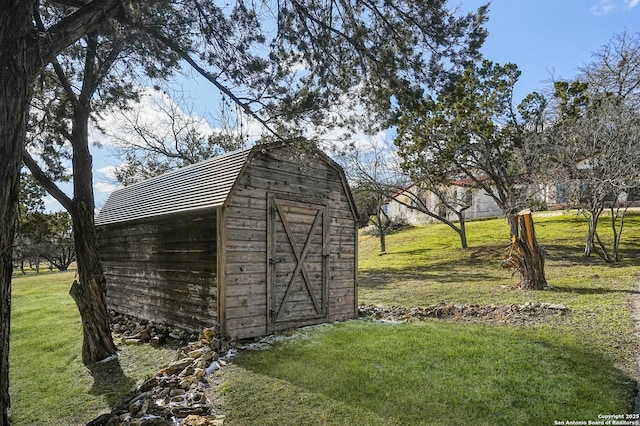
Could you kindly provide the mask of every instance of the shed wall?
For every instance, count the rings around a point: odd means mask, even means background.
[[[188,330],[199,331],[204,327],[217,325],[217,230],[216,209],[197,212],[175,214],[139,221],[97,226],[100,255],[107,280],[107,302],[109,307],[119,312],[150,320],[168,323]]]
[[[224,297],[226,331],[231,337],[242,338],[265,335],[272,331],[268,318],[269,301],[268,244],[269,198],[280,197],[291,199],[314,200],[328,207],[328,260],[327,267],[328,281],[327,320],[332,321],[353,318],[357,310],[356,282],[357,256],[356,252],[357,236],[355,217],[346,188],[339,172],[324,161],[311,158],[306,161],[300,159],[298,153],[291,153],[286,148],[264,152],[251,158],[245,169],[236,182],[227,201],[224,213],[225,230]],[[324,322],[311,320],[306,323]]]

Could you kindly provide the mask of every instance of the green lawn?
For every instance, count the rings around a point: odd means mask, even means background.
[[[623,244],[624,262],[609,266],[596,258],[586,259],[581,256],[586,227],[582,218],[572,214],[535,218],[538,239],[548,252],[546,273],[551,289],[537,293],[510,289],[517,280],[499,266],[510,236],[504,219],[468,223],[470,250],[459,250],[456,234],[439,224],[413,228],[387,237],[387,254],[379,257],[377,239],[363,236],[360,242],[360,303],[414,306],[448,303],[506,304],[532,302],[563,303],[571,312],[528,326],[515,326],[444,321],[398,324],[352,321],[305,331],[290,341],[274,343],[272,350],[244,352],[216,378],[215,392],[228,416],[225,425],[271,424],[276,425],[348,425],[469,424],[474,425],[553,424],[555,420],[597,420],[600,413],[631,413],[635,377],[634,352],[635,344],[628,303],[635,278],[640,271],[640,215],[630,215],[627,220]],[[601,229],[604,237],[608,225],[604,220]]]
[[[319,425],[412,425],[416,424],[451,425],[544,425],[560,419],[595,420],[600,413],[624,413],[630,410],[631,385],[625,373],[613,367],[611,361],[592,352],[579,340],[548,330],[529,331],[508,327],[496,327],[448,322],[440,323],[382,324],[360,321],[351,322],[305,332],[307,338],[277,345],[270,351],[245,353],[233,363],[233,368],[222,371],[227,381],[218,388],[224,402],[228,425]]]
[[[598,414],[618,414],[631,412],[635,375],[634,354],[635,344],[628,303],[640,267],[640,214],[628,216],[623,239],[623,262],[609,266],[596,258],[586,259],[581,256],[586,227],[581,217],[570,214],[535,219],[538,238],[549,254],[546,271],[551,289],[534,293],[510,289],[517,280],[499,266],[509,239],[505,220],[480,221],[468,223],[470,250],[459,250],[456,235],[443,225],[415,227],[388,237],[388,254],[379,257],[376,238],[363,236],[360,242],[359,302],[411,306],[451,303],[506,304],[532,302],[563,303],[570,313],[526,326],[436,320],[398,324],[357,320],[307,329],[274,344],[270,350],[245,351],[211,379],[210,396],[226,415],[225,425],[470,425],[553,424],[554,420],[597,420]],[[88,370],[80,361],[81,333],[79,316],[68,291],[74,272],[15,275],[13,283],[10,371],[13,425],[80,425],[97,416],[122,395],[149,376],[174,354],[171,350],[157,350],[147,346],[121,346],[119,361]],[[607,232],[605,220],[600,231]]]
[[[148,345],[119,347],[120,359],[88,369],[81,362],[82,331],[78,311],[68,292],[75,272],[50,272],[38,274],[14,274],[12,296],[10,361],[10,392],[12,400],[12,421],[15,426],[28,425],[82,425],[95,417],[149,376],[155,374],[161,364],[173,356],[174,351],[163,349],[154,349]]]

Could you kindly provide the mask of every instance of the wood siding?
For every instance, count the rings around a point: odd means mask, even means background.
[[[225,206],[225,263],[224,267],[226,320],[225,328],[229,337],[242,338],[265,335],[279,329],[353,318],[357,310],[356,280],[357,258],[357,235],[355,217],[349,193],[342,175],[329,162],[315,158],[300,158],[300,154],[281,148],[260,153],[252,157],[233,188]],[[310,300],[302,272],[292,281],[291,295],[286,298],[292,304],[288,312],[278,314],[286,286],[281,283],[289,280],[297,262],[280,218],[273,219],[273,200],[287,200],[286,214],[291,227],[290,233],[301,256],[307,236],[305,232],[313,231],[303,267],[315,296]],[[270,253],[280,253],[274,263],[269,265]],[[322,223],[312,227],[316,213]],[[270,235],[269,227],[276,230],[276,235]],[[300,203],[300,210],[296,211],[296,202]],[[300,314],[299,319],[295,317],[296,308]],[[274,244],[285,248],[276,250]],[[307,212],[304,207],[305,203],[310,206]],[[326,281],[326,289],[319,283]],[[322,243],[323,234],[327,240]]]
[[[294,150],[285,144],[254,146],[210,161],[207,166],[194,166],[179,170],[132,188],[124,188],[114,193],[97,220],[100,253],[107,278],[107,300],[110,307],[120,312],[197,331],[204,327],[218,326],[228,337],[239,339],[266,335],[276,330],[352,318],[357,315],[357,231],[355,206],[343,173],[339,166],[315,148]],[[143,187],[146,199],[154,200],[161,206],[139,206],[136,200]],[[208,208],[201,208],[203,201],[215,195],[215,202]],[[200,184],[204,193],[202,199],[198,198]],[[160,212],[164,216],[142,217]]]
[[[194,331],[217,324],[217,230],[216,209],[203,212],[172,215],[141,221],[107,225],[98,227],[99,249],[107,280],[107,300],[109,307],[117,311],[146,319],[163,322]]]

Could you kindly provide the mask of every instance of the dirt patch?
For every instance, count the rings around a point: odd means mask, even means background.
[[[359,316],[375,320],[400,321],[418,321],[430,319],[444,319],[471,322],[495,322],[519,325],[537,323],[541,322],[551,316],[566,315],[570,310],[562,304],[532,303],[526,303],[522,305],[452,305],[442,304],[425,307],[412,307],[369,305],[359,305]]]

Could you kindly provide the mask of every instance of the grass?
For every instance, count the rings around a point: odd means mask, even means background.
[[[591,344],[609,353],[611,345],[620,349],[615,351],[627,371],[633,371],[633,336],[629,315],[629,296],[634,292],[633,283],[640,271],[640,214],[632,213],[626,219],[621,252],[624,260],[617,264],[607,264],[595,256],[587,259],[581,254],[587,230],[585,220],[580,216],[568,213],[563,215],[535,217],[535,225],[538,241],[547,251],[546,268],[547,281],[554,288],[546,291],[515,291],[511,289],[518,279],[499,267],[508,241],[508,228],[503,220],[477,221],[468,224],[470,250],[461,250],[450,230],[441,224],[413,228],[397,235],[388,236],[388,255],[378,256],[376,238],[361,238],[360,261],[359,295],[361,303],[414,306],[440,303],[463,304],[522,304],[528,302],[562,303],[572,310],[571,315],[547,327],[565,327],[567,332],[578,333]],[[599,226],[605,238],[608,224],[605,216]]]
[[[597,258],[582,258],[582,244],[587,229],[581,216],[567,215],[534,218],[539,242],[548,250],[546,273],[552,289],[538,292],[511,290],[516,278],[499,266],[508,240],[508,227],[502,219],[468,223],[470,250],[459,250],[455,234],[440,224],[417,227],[387,237],[387,254],[379,257],[377,239],[362,236],[360,246],[359,302],[410,306],[452,303],[506,304],[532,302],[563,303],[571,313],[529,326],[434,321],[394,325],[357,321],[322,327],[293,335],[299,338],[274,344],[273,350],[245,352],[219,374],[214,392],[228,417],[224,425],[269,424],[396,425],[421,424],[553,424],[554,420],[597,420],[600,413],[631,413],[635,374],[634,355],[636,343],[630,319],[629,296],[634,293],[633,283],[640,270],[640,215],[632,214],[626,220],[622,254],[626,258],[621,264],[607,265]],[[603,221],[601,232],[606,232],[607,223]]]
[[[598,414],[631,413],[635,374],[634,355],[636,342],[630,321],[629,298],[635,292],[633,283],[640,271],[640,214],[629,215],[623,238],[623,263],[608,266],[596,258],[586,259],[581,256],[586,226],[581,216],[567,215],[535,218],[538,238],[549,254],[546,271],[551,290],[536,292],[510,290],[516,279],[499,267],[508,240],[507,225],[502,219],[468,223],[470,250],[460,250],[455,234],[442,225],[419,226],[388,237],[388,255],[378,256],[376,238],[362,236],[360,244],[359,302],[409,306],[454,303],[506,304],[532,302],[564,303],[570,310],[568,315],[551,317],[547,321],[525,326],[438,321],[392,324],[357,320],[307,329],[262,351],[245,351],[211,379],[210,395],[227,415],[224,425],[450,425],[553,424],[554,420],[598,420]],[[13,425],[80,425],[97,416],[128,391],[156,371],[174,352],[143,346],[121,346],[119,361],[88,369],[80,363],[81,331],[77,308],[67,293],[74,273],[17,274],[13,280],[10,369]]]
[[[159,366],[173,355],[173,351],[166,349],[155,349],[149,346],[124,346],[118,348],[120,355],[118,360],[88,368],[83,365],[81,359],[82,329],[76,305],[67,293],[75,273],[44,272],[40,274],[15,274],[13,279],[11,326],[10,365],[10,390],[12,401],[12,421],[14,425],[82,425],[110,407],[117,400],[148,377],[156,373]]]
[[[559,334],[541,332],[524,333],[519,329],[450,323],[387,324],[354,321],[335,326],[307,331],[305,339],[275,346],[272,350],[246,354],[235,361],[226,385],[219,388],[226,403],[227,425],[271,424],[276,425],[327,424],[336,425],[487,424],[553,424],[554,419],[596,419],[599,413],[628,411],[629,386],[623,383],[628,379],[623,372],[611,368],[609,363],[586,350],[580,342],[567,340]]]

